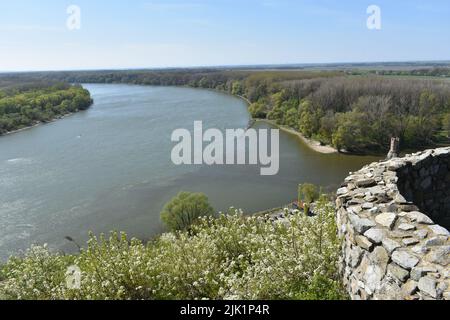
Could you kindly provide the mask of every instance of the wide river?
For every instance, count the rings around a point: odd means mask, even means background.
[[[312,151],[296,137],[286,133],[280,132],[280,170],[277,176],[260,176],[258,166],[174,166],[170,158],[172,148],[171,135],[176,128],[192,129],[195,120],[202,120],[205,127],[225,128],[245,128],[249,121],[246,103],[238,98],[211,91],[186,88],[89,84],[84,86],[90,91],[95,102],[90,109],[51,123],[13,134],[0,137],[0,261],[27,248],[32,244],[48,244],[51,249],[73,252],[77,247],[65,239],[68,235],[83,245],[90,230],[96,234],[113,230],[126,231],[129,235],[145,239],[164,231],[159,216],[162,206],[180,191],[205,192],[216,210],[225,210],[231,206],[242,208],[249,213],[282,205],[295,199],[298,183],[310,182],[332,189],[337,187],[347,174],[377,159],[370,157],[347,156],[335,154],[325,155]],[[267,124],[258,124],[257,128],[268,128]]]

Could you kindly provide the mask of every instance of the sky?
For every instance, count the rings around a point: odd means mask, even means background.
[[[450,1],[446,0],[278,0],[54,0],[0,0],[0,71],[150,68],[241,65],[311,63],[450,60]],[[367,10],[371,4],[380,7],[381,29],[369,29],[366,24],[369,17]],[[80,29],[69,29],[66,22],[74,17],[66,12],[70,5],[76,5],[80,10]]]

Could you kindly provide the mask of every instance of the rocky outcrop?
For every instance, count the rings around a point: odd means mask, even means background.
[[[345,285],[352,299],[441,299],[450,300],[450,235],[447,229],[450,211],[450,148],[442,148],[408,155],[404,158],[397,158],[372,164],[349,176],[337,193],[337,219],[340,234],[343,238],[342,257],[342,271]]]

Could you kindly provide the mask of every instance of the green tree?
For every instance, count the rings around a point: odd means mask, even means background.
[[[234,95],[236,95],[240,96],[244,94],[244,89],[241,81],[234,81],[232,84],[232,89],[231,93]]]
[[[251,115],[253,118],[264,119],[266,118],[267,112],[265,108],[263,103],[259,102],[254,102],[256,103],[252,103],[249,107],[249,111]]]
[[[300,104],[299,118],[298,125],[300,132],[307,137],[310,138],[316,133],[317,133],[320,127],[320,118],[319,114],[315,112],[311,103],[309,100],[303,100]]]
[[[444,115],[443,122],[443,128],[447,133],[447,137],[449,137],[450,139],[450,113],[448,113]]]
[[[320,195],[320,193],[317,187],[313,184],[307,183],[305,183],[298,186],[298,199],[299,203],[302,202],[304,203],[304,208],[306,214],[309,211],[310,205],[314,202],[319,199]]]
[[[297,128],[298,122],[298,112],[296,108],[290,108],[286,113],[284,121],[286,126],[293,128]]]
[[[161,214],[161,219],[170,231],[183,230],[189,230],[192,224],[201,217],[210,216],[214,215],[214,210],[209,203],[207,196],[205,194],[199,193],[180,192],[179,194],[166,204]]]

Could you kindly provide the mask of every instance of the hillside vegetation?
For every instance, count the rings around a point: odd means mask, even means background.
[[[168,233],[147,244],[135,239],[128,240],[125,234],[114,233],[107,239],[93,237],[79,255],[52,254],[46,247],[33,247],[22,257],[13,257],[0,271],[0,297],[7,299],[207,299],[342,299],[347,297],[343,293],[338,270],[338,261],[340,242],[337,236],[333,205],[322,199],[317,210],[317,217],[308,217],[301,213],[291,216],[284,221],[273,222],[263,217],[244,217],[238,210],[219,217],[202,218],[190,230]],[[76,265],[82,272],[80,289],[72,289],[66,285],[68,266]]]
[[[31,126],[40,123],[47,122],[67,114],[81,110],[85,110],[92,104],[92,100],[88,91],[84,89],[79,85],[73,86],[63,83],[59,83],[42,81],[5,79],[0,79],[0,135],[12,131]]]

